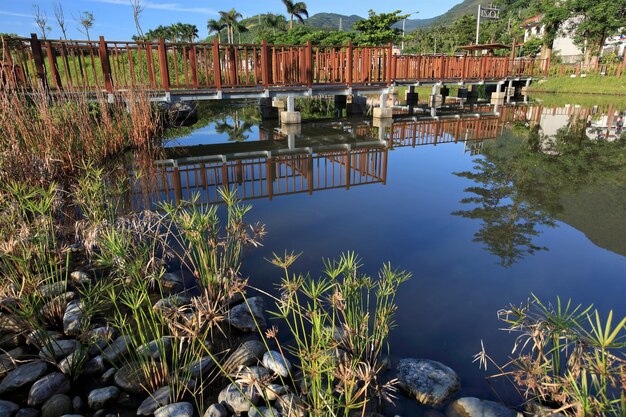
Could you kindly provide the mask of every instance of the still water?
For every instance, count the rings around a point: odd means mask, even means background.
[[[414,277],[399,290],[397,324],[391,338],[393,361],[406,357],[426,358],[441,361],[454,369],[463,380],[460,395],[499,399],[484,378],[497,369],[482,370],[472,360],[483,342],[489,355],[503,363],[510,353],[515,337],[499,330],[496,312],[510,303],[521,304],[533,293],[545,301],[571,297],[575,303],[593,304],[605,313],[613,307],[620,315],[626,314],[626,195],[626,178],[623,171],[596,175],[594,181],[577,178],[585,173],[545,171],[543,186],[513,170],[507,171],[506,152],[497,165],[478,167],[485,147],[521,143],[518,136],[537,128],[548,143],[562,127],[582,119],[589,137],[612,139],[619,134],[618,114],[625,109],[609,104],[594,106],[561,105],[550,107],[534,104],[503,108],[500,115],[489,113],[493,109],[479,108],[442,112],[440,119],[396,119],[393,124],[375,125],[367,118],[326,120],[303,123],[301,129],[281,130],[278,125],[261,120],[254,106],[202,109],[197,127],[168,143],[160,192],[152,199],[185,199],[199,191],[204,202],[216,202],[218,185],[237,186],[240,195],[254,205],[249,220],[265,223],[269,232],[263,246],[248,253],[242,273],[251,278],[251,284],[265,290],[274,289],[280,273],[265,260],[275,252],[291,251],[302,252],[293,272],[320,272],[323,258],[336,258],[344,251],[353,250],[363,258],[366,270],[373,275],[385,261],[412,272]],[[412,416],[416,410],[411,400],[401,399],[393,412]],[[473,193],[469,188],[477,186],[482,194]],[[501,398],[515,403],[515,397]]]

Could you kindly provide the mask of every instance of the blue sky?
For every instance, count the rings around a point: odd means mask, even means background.
[[[144,31],[162,24],[166,25],[178,22],[197,24],[202,38],[206,36],[206,21],[211,18],[216,18],[218,10],[228,10],[234,7],[246,17],[265,12],[285,12],[281,0],[259,0],[255,1],[245,0],[236,1],[232,0],[143,0],[146,6],[141,23]],[[75,38],[85,38],[76,29],[75,17],[83,10],[94,12],[95,24],[92,30],[92,37],[103,35],[110,40],[126,40],[136,33],[129,0],[60,0],[69,29],[68,36]],[[373,9],[379,12],[389,12],[399,9],[406,13],[418,11],[421,18],[433,17],[446,11],[461,0],[418,1],[412,0],[397,0],[385,2],[378,0],[341,1],[331,0],[306,0],[310,14],[321,12],[332,12],[344,14],[355,14],[366,16],[369,9]],[[48,23],[53,29],[49,38],[61,38],[61,33],[55,22],[53,10],[54,0],[0,0],[0,32],[16,33],[27,36],[36,30],[33,19],[33,4],[38,4],[42,11],[46,13],[49,19]]]

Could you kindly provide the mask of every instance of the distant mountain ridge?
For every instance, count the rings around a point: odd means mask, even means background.
[[[476,14],[478,5],[486,2],[479,0],[466,0],[454,6],[446,12],[436,17],[424,19],[407,19],[405,23],[405,31],[410,32],[419,28],[424,28],[437,25],[447,25],[452,23],[465,14]],[[331,30],[339,30],[340,22],[344,31],[352,31],[352,25],[356,22],[364,18],[357,15],[345,15],[334,13],[317,13],[307,18],[306,22],[309,26]],[[402,22],[398,22],[395,27],[402,28]]]

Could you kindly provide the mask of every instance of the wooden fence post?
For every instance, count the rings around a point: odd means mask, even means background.
[[[52,41],[46,41],[46,51],[51,73],[53,82],[56,89],[60,91],[62,88],[62,84],[60,76],[56,62],[56,59],[54,51],[52,47]]]
[[[235,85],[235,86],[239,84],[238,75],[238,66],[236,48],[235,44],[228,45],[228,49],[230,76],[230,86]]]
[[[269,83],[268,48],[267,42],[264,38],[261,43],[261,69],[262,85],[265,90],[269,87]]]
[[[111,71],[107,45],[103,36],[99,36],[99,40],[98,53],[100,60],[101,67],[106,91],[112,94],[113,90],[113,84],[112,75]]]
[[[349,40],[347,45],[346,70],[346,85],[351,88],[353,81],[353,45],[351,40]]]
[[[391,72],[392,66],[393,44],[389,43],[387,48],[388,52],[387,58],[385,63],[383,64],[387,66],[387,71],[385,71],[385,80],[389,86],[393,80],[392,77],[392,70]]]
[[[47,89],[48,85],[47,80],[43,58],[41,46],[40,42],[37,37],[37,35],[33,33],[31,36],[30,44],[37,74],[43,88]]]
[[[164,38],[159,38],[158,49],[158,55],[159,69],[162,87],[166,92],[170,91],[170,85],[169,68],[167,56],[167,50]]]
[[[213,65],[215,84],[217,90],[221,90],[222,85],[221,84],[221,64],[219,47],[219,43],[217,39],[214,39],[212,47],[212,51]]]
[[[312,42],[309,40],[306,45],[306,63],[307,85],[310,89],[312,87],[314,79],[314,64],[312,48]]]
[[[191,69],[192,82],[194,87],[197,88],[199,87],[198,81],[197,68],[197,55],[196,46],[195,44],[191,46],[189,53],[189,57],[190,61]]]

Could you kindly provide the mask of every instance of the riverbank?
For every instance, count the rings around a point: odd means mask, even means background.
[[[612,77],[591,75],[586,77],[578,77],[572,78],[568,77],[553,77],[535,82],[529,87],[528,91],[534,93],[556,93],[579,94],[609,95],[614,96],[619,96],[626,95],[626,77]]]

